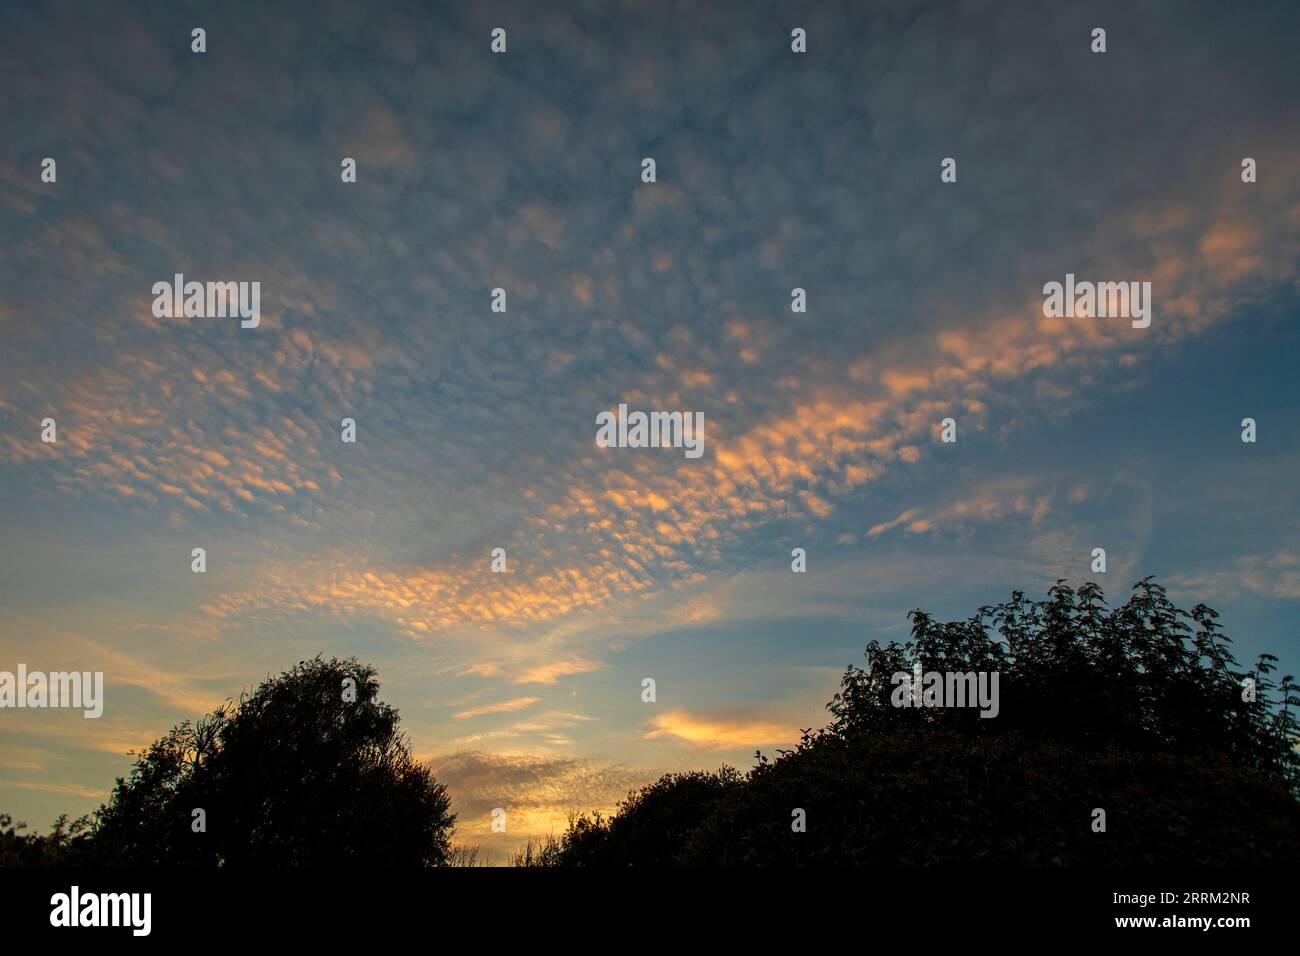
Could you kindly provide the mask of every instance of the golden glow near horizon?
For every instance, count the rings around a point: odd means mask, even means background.
[[[1045,14],[988,10],[896,27],[869,11],[816,11],[806,56],[737,36],[726,3],[680,31],[649,8],[617,12],[627,50],[568,10],[520,3],[509,71],[453,29],[375,17],[344,24],[232,3],[210,12],[211,54],[198,70],[161,10],[96,5],[92,30],[60,9],[33,9],[0,34],[11,86],[0,107],[18,149],[0,171],[0,667],[104,673],[104,716],[0,710],[0,807],[37,827],[93,809],[130,765],[128,752],[315,654],[372,661],[416,753],[445,778],[461,817],[458,837],[506,852],[669,771],[748,765],[826,721],[825,705],[869,639],[905,638],[909,609],[957,618],[1012,591],[1088,577],[1093,548],[1106,548],[1108,590],[1156,572],[1173,592],[1249,618],[1241,654],[1290,647],[1300,576],[1294,321],[1300,241],[1292,94],[1259,38],[1226,37],[1191,77],[1108,53],[1109,87],[1060,54]],[[1067,278],[1150,283],[1150,325],[1062,308],[1044,310],[1044,285]],[[1180,49],[1194,28],[1141,10],[1132,15]],[[867,37],[863,56],[823,56],[818,43]],[[671,447],[627,437],[634,411]],[[239,129],[237,150],[212,150],[213,130]],[[40,179],[43,156],[58,157],[57,182]],[[1243,419],[1258,420],[1258,442],[1240,441]],[[496,807],[508,809],[505,834],[489,829]]]

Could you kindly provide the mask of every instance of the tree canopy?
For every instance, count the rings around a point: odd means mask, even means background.
[[[44,837],[39,847],[60,861],[111,864],[182,864],[284,866],[371,863],[401,866],[438,865],[447,862],[454,819],[445,788],[412,757],[395,709],[379,700],[375,668],[355,661],[317,658],[299,664],[193,723],[184,721],[139,755],[128,776],[119,778],[109,800],[51,848]],[[33,857],[39,848],[33,843],[24,852]]]
[[[699,865],[836,864],[1218,865],[1300,861],[1300,768],[1296,686],[1291,676],[1273,682],[1275,656],[1263,654],[1252,668],[1238,666],[1213,610],[1200,604],[1187,611],[1174,606],[1159,583],[1140,580],[1125,603],[1111,609],[1096,583],[1073,589],[1059,580],[1039,602],[1016,590],[1007,602],[980,608],[970,619],[941,623],[920,609],[910,612],[911,639],[866,647],[867,667],[848,667],[824,728],[804,731],[799,745],[770,759],[761,754],[747,776],[725,767],[715,774],[669,775],[631,795],[612,817],[576,816],[564,835],[521,862],[537,865],[695,864]],[[897,707],[895,675],[910,674],[921,672],[998,672],[1000,701],[993,720],[971,707]],[[667,820],[660,843],[646,852],[641,835]],[[799,810],[807,823],[803,833],[792,823]]]

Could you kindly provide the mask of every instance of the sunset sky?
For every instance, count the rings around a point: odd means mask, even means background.
[[[957,619],[1020,588],[1039,598],[1054,579],[1098,580],[1117,604],[1137,578],[1155,573],[1180,604],[1216,607],[1242,661],[1268,650],[1300,671],[1300,85],[1294,63],[1300,4],[1150,4],[723,2],[536,3],[0,4],[0,670],[103,670],[106,711],[0,710],[0,809],[43,831],[57,814],[91,811],[131,764],[125,753],[316,653],[372,661],[418,756],[449,786],[461,841],[482,844],[494,857],[669,770],[749,764],[826,720],[824,705],[869,639],[905,639],[909,608]],[[178,273],[200,281],[260,281],[262,324],[249,330],[232,318],[155,318],[151,286]],[[596,447],[596,415],[619,406],[704,413],[705,452]],[[1070,274],[1089,280],[1152,282],[1153,319],[1044,318],[1042,286]],[[507,834],[488,834],[491,808],[507,809]],[[191,573],[192,548],[206,548],[208,573]],[[957,443],[939,442],[943,418],[957,419]],[[1090,52],[1092,28],[1107,29],[1107,53]],[[43,418],[57,419],[58,443],[40,442]],[[808,573],[790,572],[794,547],[807,549]],[[493,27],[507,30],[506,54],[488,49]],[[340,442],[342,418],[357,420],[357,443]],[[957,159],[957,183],[939,181],[944,157]],[[191,53],[192,28],[207,30],[207,53]],[[793,28],[807,29],[808,53],[791,52]],[[342,158],[357,159],[357,183],[341,182]],[[1240,441],[1244,417],[1257,419],[1258,442]],[[57,183],[41,182],[42,158],[57,160]],[[1109,556],[1104,576],[1088,571],[1096,547]],[[1241,182],[1242,158],[1256,159],[1258,182]],[[657,183],[641,182],[642,158],[656,159]],[[495,287],[507,291],[507,313],[489,311]],[[791,312],[793,288],[807,290],[807,313]],[[489,567],[496,547],[506,549],[508,574]]]

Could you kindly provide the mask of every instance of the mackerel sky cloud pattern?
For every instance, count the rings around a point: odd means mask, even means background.
[[[0,722],[0,800],[32,820],[89,810],[136,747],[266,675],[319,652],[372,659],[421,756],[467,785],[462,834],[499,849],[562,825],[568,808],[609,805],[665,767],[710,766],[798,740],[868,639],[897,636],[919,602],[940,616],[1064,577],[1082,583],[1092,547],[1106,547],[1115,594],[1146,573],[1240,621],[1242,657],[1268,646],[1295,669],[1300,411],[1296,393],[1300,136],[1290,44],[1300,30],[1295,4],[1265,4],[1244,23],[1221,3],[1114,4],[1079,12],[1030,3],[537,3],[146,6],[8,5],[0,14],[5,149],[0,174],[0,658],[53,669],[66,657],[108,674],[108,710],[91,728],[51,714]],[[1044,317],[1042,285],[1070,274],[1152,282],[1154,321]],[[705,453],[597,448],[595,416],[618,406],[703,412]],[[154,316],[150,286],[179,273],[199,281],[260,281],[262,321]],[[509,840],[487,832],[487,812],[513,795],[531,808]],[[509,30],[509,54],[489,53],[493,27]],[[1092,55],[1086,37],[1104,24],[1110,50]],[[808,30],[808,54],[790,54],[791,27]],[[808,574],[789,573],[793,547],[808,550]],[[1238,439],[1245,416],[1259,419],[1258,444]],[[189,52],[193,26],[207,29],[208,53]],[[190,574],[190,548],[202,546],[209,572]],[[45,416],[58,420],[57,444],[38,441]],[[958,182],[940,182],[942,158],[958,159]],[[658,681],[658,704],[640,702],[645,675]],[[357,159],[357,183],[339,181],[343,156]],[[339,442],[341,419],[356,419],[357,444]],[[38,177],[45,156],[58,158],[57,184]],[[1242,157],[1258,161],[1258,182],[1241,182]],[[493,288],[508,291],[508,311],[489,311]],[[940,421],[952,416],[960,439],[940,442]],[[807,290],[807,312],[790,311],[793,288]],[[488,566],[495,547],[509,555],[504,575]],[[656,158],[657,183],[640,181],[646,156]]]

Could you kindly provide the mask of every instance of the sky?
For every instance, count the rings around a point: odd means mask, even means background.
[[[1098,581],[1117,604],[1140,577],[1155,574],[1180,604],[1215,607],[1241,661],[1271,651],[1287,673],[1300,669],[1300,401],[1295,370],[1300,353],[1300,88],[1293,57],[1300,16],[1296,3],[565,3],[0,3],[0,669],[104,671],[106,711],[0,710],[0,809],[43,831],[57,814],[92,811],[132,762],[127,753],[316,653],[372,662],[417,754],[449,788],[458,834],[500,863],[525,839],[562,831],[569,812],[608,808],[661,772],[749,765],[827,721],[824,707],[869,640],[905,639],[909,609],[957,620],[1020,589],[1040,598],[1053,580]],[[260,281],[262,319],[155,317],[152,286],[178,273],[199,281]],[[705,450],[597,447],[597,415],[618,407],[703,413]],[[1043,285],[1078,279],[1152,283],[1152,321],[1043,315]],[[495,807],[507,810],[506,833],[490,832]],[[807,572],[792,573],[792,548],[806,550]],[[341,419],[356,420],[356,443],[341,441]],[[206,549],[206,573],[190,570],[194,547]],[[41,442],[44,418],[56,419],[57,442]],[[793,29],[806,30],[807,53],[791,51]]]

